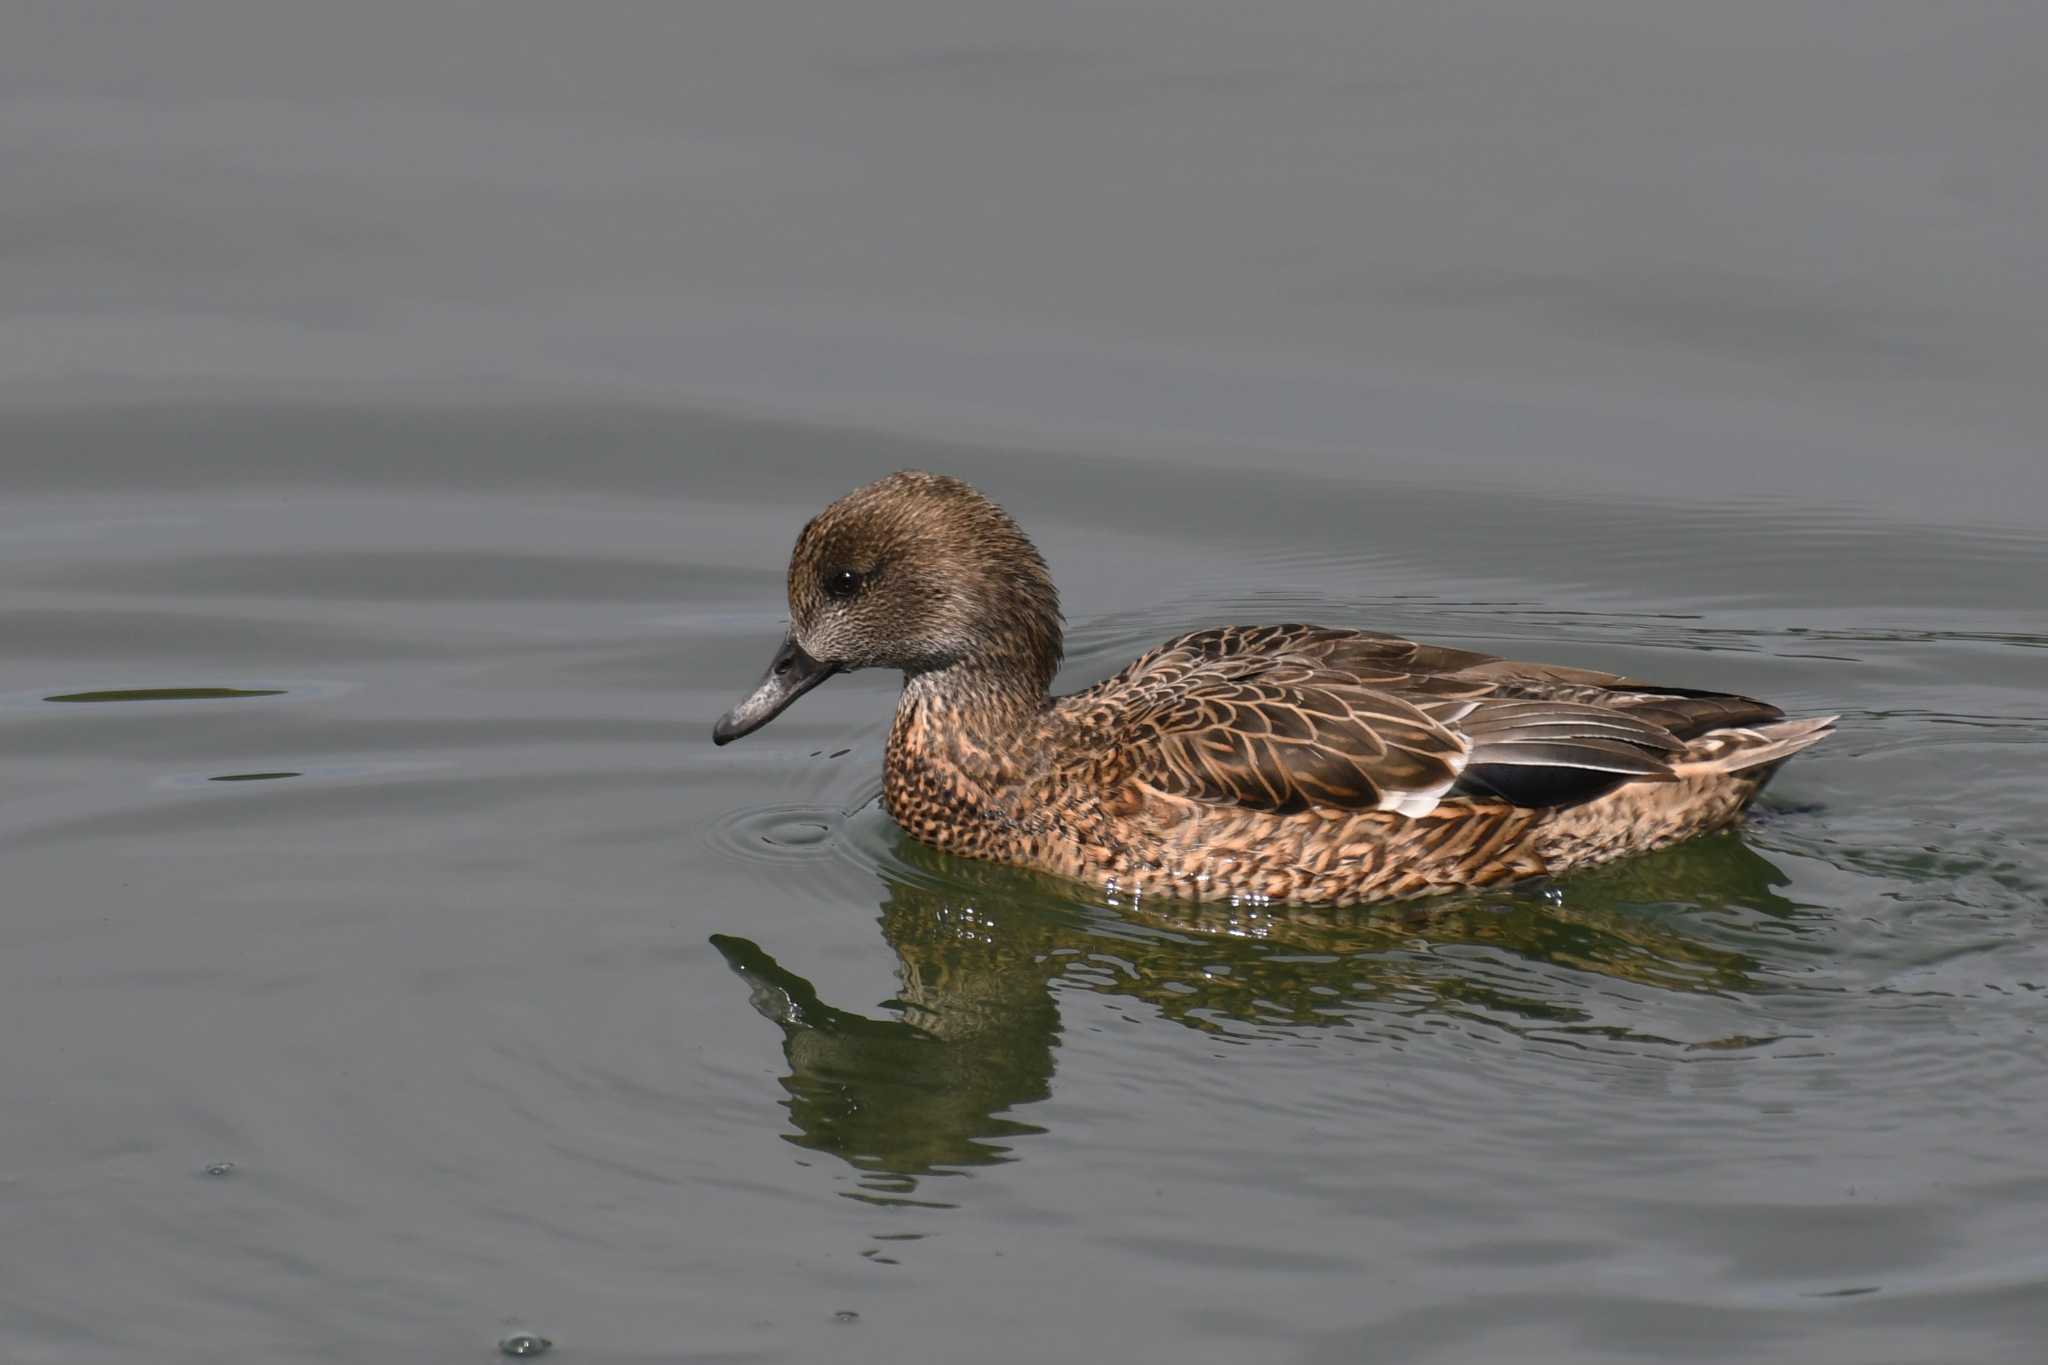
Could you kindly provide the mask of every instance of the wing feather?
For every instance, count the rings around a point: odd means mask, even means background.
[[[1691,738],[1704,731],[1774,720],[1777,709],[1741,697],[1640,685],[1613,673],[1515,661],[1378,634],[1305,626],[1225,627],[1185,636],[1145,656],[1109,682],[1066,700],[1115,730],[1123,778],[1156,793],[1277,813],[1322,809],[1427,812],[1448,795],[1473,795],[1527,805],[1568,805],[1592,798],[1625,781],[1669,781]]]

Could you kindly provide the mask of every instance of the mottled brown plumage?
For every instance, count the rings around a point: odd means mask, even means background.
[[[1518,662],[1379,634],[1306,625],[1228,626],[1177,637],[1098,685],[1061,697],[1047,694],[1062,650],[1058,600],[1042,559],[1007,514],[962,482],[926,473],[899,473],[847,495],[803,528],[789,567],[790,635],[759,688],[717,725],[719,744],[752,731],[833,672],[862,667],[901,668],[906,680],[885,756],[884,802],[891,816],[918,839],[953,853],[1049,870],[1132,894],[1344,904],[1435,893],[1550,874],[1667,844],[1736,820],[1785,758],[1826,736],[1834,717],[1788,721],[1776,707],[1737,696],[1649,685],[1593,670]]]

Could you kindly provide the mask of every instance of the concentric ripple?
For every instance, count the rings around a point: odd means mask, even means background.
[[[833,843],[842,819],[838,810],[818,805],[794,804],[756,808],[733,813],[717,823],[712,841],[714,848],[725,854],[767,863],[800,863],[833,856]]]

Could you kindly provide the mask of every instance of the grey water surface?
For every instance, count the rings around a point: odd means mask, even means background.
[[[34,5],[0,22],[0,1361],[481,1361],[543,1337],[561,1361],[2034,1361],[2048,1326],[2048,447],[2045,15],[2025,4],[1790,3],[1108,4]],[[1786,768],[1747,828],[1545,886],[1375,910],[1176,909],[934,854],[906,840],[876,805],[892,678],[836,678],[754,737],[715,750],[708,732],[780,640],[788,544],[831,496],[904,465],[958,473],[1006,504],[1043,547],[1066,598],[1072,687],[1178,630],[1227,621],[1315,619],[1761,696],[1843,726]]]

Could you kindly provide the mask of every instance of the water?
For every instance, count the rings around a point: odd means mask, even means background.
[[[1039,455],[653,411],[151,407],[10,418],[13,483],[0,545],[7,575],[5,976],[10,1358],[120,1361],[148,1356],[439,1359],[530,1325],[582,1359],[804,1359],[835,1352],[1054,1358],[1129,1338],[1143,1357],[1735,1356],[2020,1359],[2041,1324],[2043,914],[2047,639],[2034,598],[2048,555],[2033,535],[1732,502],[1667,504]],[[1103,675],[1146,643],[1201,620],[1311,617],[1762,693],[1796,711],[1842,710],[1842,734],[1787,769],[1752,827],[1540,889],[1368,913],[1159,910],[929,853],[903,838],[875,805],[890,680],[840,678],[746,743],[715,751],[707,731],[777,639],[785,544],[817,502],[907,453],[1002,495],[1045,545],[1075,617],[1069,684]]]
[[[2039,10],[1805,2],[1656,15],[1605,2],[1378,9],[1290,2],[1250,25],[1228,6],[1127,4],[982,13],[918,4],[606,10],[371,6],[289,16],[263,5],[24,12],[0,55],[0,773],[0,1360],[28,1362],[486,1360],[519,1350],[566,1361],[2032,1361],[2046,1333],[2048,858],[2048,415],[2041,398]],[[1047,553],[1071,619],[1065,687],[1093,681],[1172,632],[1227,621],[1310,619],[1752,693],[1843,726],[1785,769],[1750,826],[1547,886],[1359,913],[1133,905],[1033,875],[949,860],[905,840],[875,804],[892,679],[835,678],[755,737],[715,750],[708,733],[778,642],[788,544],[829,497],[903,465],[958,473],[1009,506]]]

